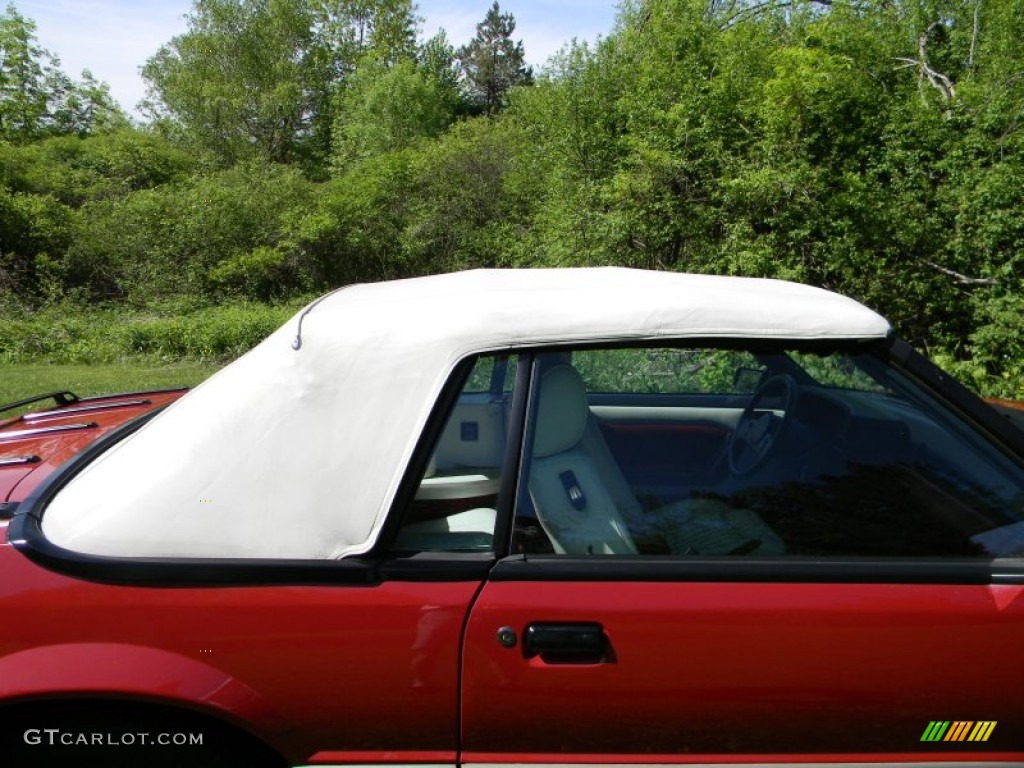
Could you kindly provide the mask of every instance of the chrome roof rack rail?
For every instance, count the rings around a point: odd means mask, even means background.
[[[0,406],[0,413],[16,409],[21,407],[53,398],[57,406],[64,406],[78,402],[80,399],[77,395],[69,391],[55,391],[8,403]]]

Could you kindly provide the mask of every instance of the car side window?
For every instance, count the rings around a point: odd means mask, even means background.
[[[586,385],[588,393],[625,393],[658,395],[752,393],[764,371],[764,366],[749,351],[732,349],[630,348],[581,351],[573,353],[571,365],[578,370]]]
[[[528,444],[514,527],[513,551],[529,553],[690,557],[779,557],[984,558],[1024,556],[1024,471],[973,432],[968,425],[879,359],[840,351],[697,349],[586,350],[538,355],[534,370]]]
[[[489,551],[493,549],[497,504],[506,447],[508,413],[515,379],[515,358],[507,355],[480,356],[469,373],[433,447],[426,467],[418,481],[414,496],[403,516],[403,521],[393,547],[401,551]]]

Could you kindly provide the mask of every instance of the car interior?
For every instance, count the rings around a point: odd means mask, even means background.
[[[1024,554],[1024,483],[1020,468],[979,439],[964,421],[872,355],[830,351],[663,349],[561,351],[536,355],[533,396],[513,533],[512,552],[577,556],[993,558]],[[492,548],[501,466],[505,452],[510,386],[490,384],[486,390],[463,391],[437,443],[396,543],[400,550],[484,550]]]

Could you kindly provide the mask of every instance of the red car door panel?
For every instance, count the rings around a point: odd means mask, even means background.
[[[665,761],[810,759],[814,754],[826,760],[963,759],[966,753],[1024,759],[1024,711],[1018,704],[1024,676],[1018,653],[1024,645],[1024,589],[1018,587],[820,584],[501,580],[488,582],[474,606],[465,637],[463,739],[465,762],[624,762]],[[525,655],[521,638],[531,624],[578,626],[581,621],[599,624],[610,646],[601,661],[581,656],[563,663]],[[996,721],[987,743],[931,743],[920,740],[931,721]],[[501,627],[513,628],[520,643],[506,648],[495,636]]]

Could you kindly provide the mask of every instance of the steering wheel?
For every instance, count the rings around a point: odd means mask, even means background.
[[[766,379],[753,394],[730,437],[726,453],[730,471],[735,475],[740,476],[748,474],[761,465],[779,444],[779,440],[796,409],[798,397],[798,386],[794,378],[787,374],[779,374]],[[780,404],[775,408],[762,408],[761,403],[770,398],[775,399]]]

